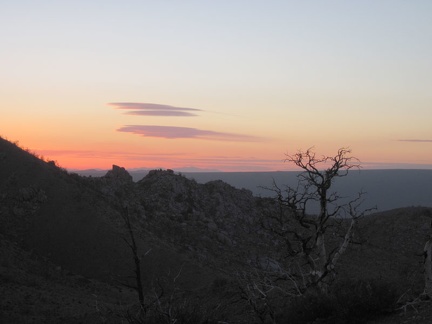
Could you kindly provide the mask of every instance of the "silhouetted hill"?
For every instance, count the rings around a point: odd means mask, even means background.
[[[2,206],[0,234],[10,241],[16,242],[25,249],[33,251],[69,271],[92,278],[111,280],[130,276],[133,268],[132,258],[129,249],[124,241],[125,231],[120,212],[123,201],[115,196],[116,188],[123,186],[110,174],[97,180],[83,178],[56,167],[53,163],[45,162],[4,139],[0,139],[0,180]],[[143,265],[147,276],[152,277],[152,271],[161,264],[167,267],[180,268],[185,262],[184,271],[195,267],[173,249],[154,235],[139,235],[139,240],[143,253],[152,247],[152,252],[148,257],[149,263]],[[194,284],[201,280],[199,275],[195,275]]]
[[[6,141],[1,138],[0,147],[2,158],[0,165],[0,188],[3,193],[4,208],[2,213],[3,223],[1,234],[17,241],[24,247],[49,258],[54,262],[74,272],[93,277],[109,276],[110,272],[117,270],[118,265],[111,261],[123,255],[120,241],[110,227],[108,219],[116,212],[106,199],[77,178],[71,176],[53,164],[42,161],[31,154]],[[111,249],[112,257],[102,252]],[[20,210],[24,204],[30,205],[27,209]],[[45,198],[40,199],[36,196],[37,192]]]
[[[163,280],[178,273],[178,284],[184,298],[196,298],[201,306],[224,304],[230,323],[247,323],[254,319],[244,302],[234,295],[237,285],[234,274],[240,271],[250,271],[250,264],[256,260],[282,257],[285,253],[276,244],[275,238],[263,229],[260,222],[264,213],[274,213],[276,205],[272,199],[257,197],[249,190],[236,188],[220,179],[202,183],[168,170],[151,170],[137,183],[124,168],[116,166],[100,177],[85,177],[69,173],[50,162],[42,161],[32,154],[5,140],[0,138],[0,285],[0,322],[69,323],[120,322],[124,320],[125,309],[136,302],[136,292],[119,284],[133,285],[134,266],[131,251],[124,241],[128,236],[122,215],[127,207],[137,240],[143,267],[142,273],[146,291],[151,291]],[[431,207],[408,207],[372,214],[361,220],[354,237],[354,242],[341,259],[338,275],[341,280],[376,279],[389,282],[400,290],[415,293],[422,290],[422,248],[430,231]],[[408,317],[394,317],[392,323],[402,322]],[[426,313],[421,315],[425,323],[432,318]],[[397,184],[388,172],[387,183]],[[335,234],[332,241],[341,239]],[[346,226],[344,220],[340,220],[342,226]]]

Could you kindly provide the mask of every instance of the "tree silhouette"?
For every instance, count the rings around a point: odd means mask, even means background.
[[[360,168],[358,159],[351,156],[351,150],[346,148],[340,148],[334,156],[317,156],[313,149],[298,152],[293,155],[287,155],[285,161],[293,164],[303,170],[299,173],[297,185],[281,188],[275,183],[271,189],[274,193],[278,212],[274,213],[274,206],[263,213],[261,224],[268,236],[280,252],[276,259],[269,258],[261,259],[255,263],[252,271],[240,273],[243,296],[262,317],[268,316],[274,322],[275,310],[279,308],[288,297],[300,296],[311,290],[320,293],[326,293],[336,274],[335,269],[341,256],[346,250],[353,239],[354,230],[359,218],[372,209],[360,210],[364,194],[360,191],[357,196],[347,202],[337,192],[330,190],[336,179],[347,176],[350,170]],[[314,206],[318,206],[318,213],[314,215],[308,211]]]
[[[133,255],[134,262],[135,268],[134,272],[135,274],[135,286],[131,286],[127,285],[128,287],[132,288],[137,291],[138,296],[140,305],[143,309],[146,307],[145,304],[143,287],[141,273],[141,257],[139,256],[139,252],[135,237],[133,226],[132,226],[129,212],[129,208],[126,206],[123,207],[121,215],[125,223],[125,225],[129,238],[123,236],[123,239],[126,243],[130,249]]]

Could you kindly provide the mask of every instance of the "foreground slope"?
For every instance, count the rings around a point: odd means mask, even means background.
[[[93,277],[107,277],[110,272],[117,270],[118,266],[109,260],[120,258],[123,253],[120,242],[110,227],[109,218],[113,216],[115,211],[101,195],[51,163],[45,162],[1,138],[0,143],[0,149],[2,156],[0,163],[0,189],[3,194],[2,219],[3,225],[0,230],[4,236],[19,243],[24,247],[49,258],[55,263],[74,272]],[[104,251],[110,250],[111,258]]]
[[[259,225],[262,208],[272,209],[272,199],[254,197],[250,191],[237,189],[221,181],[213,181],[201,184],[170,171],[156,170],[150,172],[138,182],[133,182],[126,170],[116,166],[103,177],[82,177],[66,172],[52,163],[43,161],[4,139],[0,139],[0,282],[2,287],[0,299],[0,321],[5,322],[36,322],[94,323],[106,321],[118,322],[120,312],[136,300],[135,292],[119,285],[120,282],[134,284],[128,278],[133,272],[132,254],[123,239],[128,239],[121,214],[126,206],[133,222],[143,266],[142,273],[146,289],[150,289],[158,279],[169,273],[178,273],[182,289],[188,296],[206,296],[224,305],[231,302],[221,291],[233,291],[229,285],[235,285],[234,271],[248,270],[251,260],[263,257],[278,257],[280,252],[272,246],[272,239]],[[381,280],[396,286],[401,293],[408,291],[414,296],[422,291],[422,248],[429,234],[432,208],[410,207],[379,213],[365,217],[360,223],[353,244],[342,258],[338,273],[341,280]],[[231,310],[230,323],[252,320],[246,304],[235,304]]]
[[[1,222],[0,233],[5,239],[17,243],[21,247],[47,258],[55,264],[74,273],[88,277],[110,281],[129,276],[133,273],[133,260],[128,247],[124,241],[126,233],[121,215],[121,206],[123,202],[115,196],[116,188],[124,184],[116,181],[111,172],[97,183],[92,179],[83,178],[56,167],[54,163],[42,161],[32,154],[5,140],[0,138],[0,162]],[[196,268],[183,255],[179,254],[169,245],[154,236],[137,235],[143,253],[151,247],[153,252],[148,255],[148,262],[143,264],[150,266],[144,270],[151,273],[160,264],[170,267],[180,268],[183,263],[185,271]],[[200,282],[200,276],[198,272],[194,280]],[[133,181],[127,184],[133,185]]]

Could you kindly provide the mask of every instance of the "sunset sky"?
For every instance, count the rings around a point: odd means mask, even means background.
[[[111,168],[112,163],[128,168],[177,168],[189,167],[225,171],[264,171],[290,169],[283,161],[285,154],[314,146],[317,153],[331,156],[341,147],[349,147],[365,168],[432,168],[432,1],[367,0],[363,1],[260,1],[250,0],[190,1],[186,0],[122,1],[44,1],[0,0],[0,135],[70,169]]]

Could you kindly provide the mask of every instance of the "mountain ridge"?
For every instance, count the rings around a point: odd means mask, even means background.
[[[378,170],[354,170],[346,177],[336,182],[334,186],[334,190],[348,196],[356,195],[359,191],[363,191],[367,194],[368,203],[372,206],[377,206],[378,211],[382,211],[411,206],[419,206],[432,207],[432,170],[416,169],[380,169]],[[221,180],[229,184],[238,189],[246,189],[251,191],[255,196],[270,197],[274,194],[271,190],[274,180],[281,188],[285,185],[295,186],[299,172],[293,171],[255,172],[174,172],[181,174],[200,183],[204,183],[215,180]],[[128,170],[134,181],[137,182],[147,175],[150,170],[144,170]],[[74,171],[79,174],[87,176],[101,176],[109,170],[94,173],[85,171]]]
[[[27,307],[28,314],[18,315],[19,309],[5,298],[0,298],[0,315],[12,322],[27,320],[33,316],[40,322],[57,322],[64,317],[71,323],[94,323],[100,314],[90,307],[82,307],[79,301],[95,302],[92,294],[103,296],[99,303],[114,310],[122,299],[132,303],[136,298],[135,292],[118,286],[120,282],[133,284],[129,277],[133,274],[133,257],[124,239],[128,239],[121,213],[127,207],[136,232],[139,249],[143,262],[142,272],[146,289],[150,289],[159,276],[178,271],[180,288],[191,296],[211,296],[221,303],[221,297],[213,290],[223,283],[232,284],[232,273],[248,268],[250,263],[257,259],[277,258],[280,252],[257,222],[262,207],[272,211],[274,200],[267,197],[256,197],[251,190],[237,188],[219,179],[202,183],[170,170],[153,170],[135,183],[127,170],[115,165],[101,177],[82,177],[57,167],[54,163],[44,161],[0,138],[0,222],[0,250],[1,254],[0,279],[5,288],[2,293],[24,308],[26,296],[48,314],[42,314],[35,308]],[[341,259],[340,276],[364,278],[378,277],[397,282],[401,288],[421,289],[422,279],[418,265],[421,260],[422,247],[430,232],[429,224],[432,217],[432,208],[412,207],[391,210],[365,217],[359,225],[356,240],[362,244],[352,246]],[[69,306],[78,310],[75,315],[70,313],[65,305],[57,305],[50,315],[32,285],[36,285],[53,296],[58,296],[63,283],[72,287],[67,296],[63,295]],[[244,306],[229,310],[234,314],[231,323],[251,320]],[[58,297],[47,298],[46,302],[53,306]],[[69,296],[79,296],[74,300]],[[408,274],[411,281],[405,280]]]

